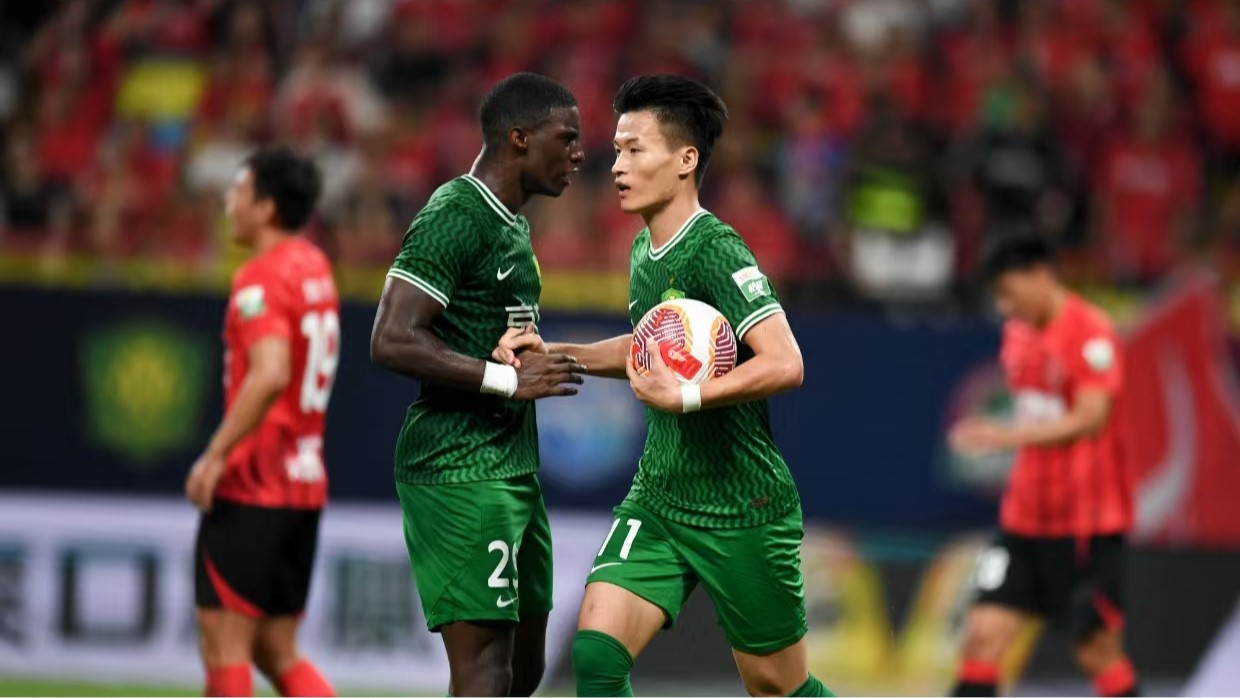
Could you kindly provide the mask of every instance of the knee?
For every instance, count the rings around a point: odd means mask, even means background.
[[[961,650],[964,658],[989,663],[997,663],[1001,661],[1011,640],[1019,629],[1019,621],[999,613],[992,613],[986,610],[975,610],[967,616]]]
[[[274,684],[284,673],[297,664],[300,658],[295,648],[289,647],[276,646],[260,640],[255,645],[253,655],[253,662],[260,672],[270,679]]]
[[[511,667],[505,664],[487,662],[469,667],[463,676],[453,676],[451,682],[453,695],[476,696],[507,696],[511,694],[513,675]]]
[[[511,688],[508,696],[531,696],[537,689],[540,684],[545,672],[545,660],[540,657],[528,661],[517,667],[513,667]]]
[[[579,630],[572,644],[573,669],[580,695],[625,695],[623,690],[627,687],[634,660],[626,647],[616,638],[601,632],[590,630]]]
[[[1090,676],[1097,675],[1123,657],[1122,648],[1118,638],[1115,634],[1104,631],[1098,631],[1088,636],[1078,639],[1074,646],[1074,657],[1078,666],[1085,675]]]
[[[749,696],[781,696],[788,695],[798,687],[800,683],[794,686],[787,686],[786,676],[782,676],[774,668],[758,667],[747,672],[742,677],[743,684]]]
[[[254,640],[252,633],[245,632],[245,628],[235,623],[229,623],[224,619],[209,614],[199,613],[199,643],[200,655],[205,665],[209,667],[249,664],[252,660]]]
[[[253,661],[256,667],[266,676],[274,682],[299,661],[300,657],[295,641],[290,637],[274,637],[270,634],[261,633],[254,643],[253,656]]]

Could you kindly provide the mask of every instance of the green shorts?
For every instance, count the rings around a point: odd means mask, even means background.
[[[718,620],[732,648],[754,655],[767,655],[797,643],[807,632],[800,553],[803,530],[800,506],[775,521],[751,528],[733,529],[706,529],[671,522],[628,500],[615,509],[616,519],[591,569],[586,583],[605,582],[619,586],[659,606],[667,615],[666,627],[671,627],[695,586],[700,582],[714,604]]]
[[[549,613],[552,607],[553,569],[550,525],[537,476],[532,474],[511,479],[457,484],[416,485],[396,483],[403,515],[404,537],[428,629],[435,632],[440,626],[459,621],[518,621],[525,617]]]

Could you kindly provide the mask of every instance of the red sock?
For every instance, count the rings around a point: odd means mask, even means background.
[[[951,694],[955,696],[996,696],[1000,675],[1000,671],[997,664],[965,658],[958,667],[957,683]]]
[[[1095,690],[1099,696],[1109,697],[1135,695],[1137,687],[1137,677],[1134,669],[1128,658],[1125,656],[1094,676],[1093,683]]]
[[[310,697],[326,697],[335,696],[333,688],[309,660],[302,659],[289,669],[279,678],[278,687],[282,696]]]
[[[206,686],[204,690],[204,696],[237,697],[247,697],[253,695],[253,685],[251,668],[249,664],[238,664],[211,668],[207,668]]]

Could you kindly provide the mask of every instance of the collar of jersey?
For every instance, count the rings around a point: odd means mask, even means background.
[[[697,220],[710,212],[705,209],[700,208],[687,219],[673,236],[669,240],[656,250],[654,246],[652,236],[648,249],[648,254],[651,260],[657,260],[661,258],[685,236],[688,231]]]
[[[516,216],[504,206],[491,190],[481,181],[470,174],[466,174],[461,177],[475,187],[488,205],[504,222],[510,225],[517,222]]]

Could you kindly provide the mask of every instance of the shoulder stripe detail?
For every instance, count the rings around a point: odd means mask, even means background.
[[[515,224],[518,218],[502,204],[492,191],[481,181],[469,174],[465,174],[460,178],[472,185],[480,194],[491,209],[507,224]]]
[[[424,280],[414,275],[399,269],[393,268],[388,271],[387,277],[396,278],[411,284],[429,295],[446,308],[448,305],[448,299],[446,295]]]
[[[702,217],[711,213],[705,209],[700,208],[687,219],[673,236],[663,245],[657,249],[654,248],[652,239],[648,252],[650,259],[657,260],[661,258],[684,237],[690,228]]]
[[[759,322],[771,316],[785,312],[780,304],[776,303],[756,310],[743,320],[737,327],[735,333],[739,342],[747,332]]]

